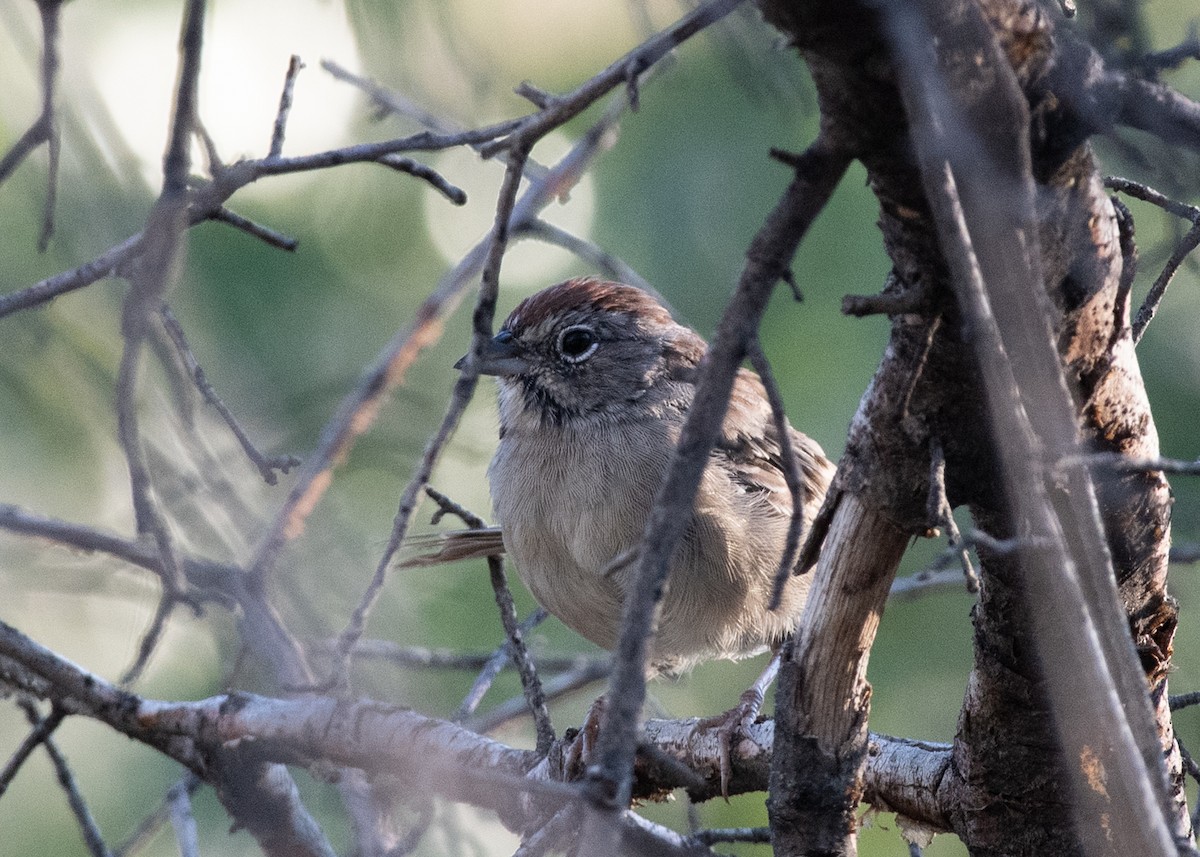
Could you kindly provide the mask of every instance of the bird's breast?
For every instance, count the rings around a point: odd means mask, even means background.
[[[621,583],[629,571],[611,569],[613,561],[625,555],[640,542],[653,499],[671,454],[672,442],[662,425],[612,427],[583,434],[571,431],[506,432],[488,473],[496,517],[503,531],[506,550],[515,561],[519,576],[543,606],[583,636],[609,649],[615,645],[622,609]]]

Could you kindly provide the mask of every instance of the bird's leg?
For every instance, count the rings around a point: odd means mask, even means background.
[[[563,771],[567,781],[573,781],[581,778],[593,752],[598,737],[600,726],[606,706],[606,696],[600,696],[592,703],[582,725],[566,750],[563,759]]]
[[[778,673],[781,661],[781,651],[776,647],[765,669],[748,689],[742,693],[737,705],[724,713],[699,721],[697,728],[716,728],[719,742],[719,768],[722,796],[728,801],[728,789],[732,771],[732,755],[734,738],[740,733],[744,733],[756,722],[765,699],[766,691]]]

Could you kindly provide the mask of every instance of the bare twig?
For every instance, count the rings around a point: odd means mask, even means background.
[[[216,210],[211,219],[225,223],[256,238],[273,247],[289,252],[295,251],[299,244],[298,240],[270,228],[257,223],[222,206]]]
[[[9,504],[0,504],[0,529],[48,540],[80,551],[104,553],[162,576],[163,572],[161,557],[157,551],[141,541],[130,539],[83,525],[34,514]],[[200,591],[202,595],[229,603],[229,592],[236,587],[235,581],[240,572],[237,568],[212,561],[190,557],[182,557],[183,566],[190,585]]]
[[[926,569],[904,577],[898,577],[893,581],[889,591],[889,600],[900,600],[913,598],[935,591],[941,590],[962,591],[964,576],[961,570],[937,569]],[[948,557],[948,562],[959,561],[959,547],[945,551],[944,556]]]
[[[305,66],[298,55],[291,55],[289,62],[281,94],[278,109],[268,150],[268,158],[276,158],[281,155],[286,133],[286,127],[292,105],[295,82],[299,73]]]
[[[913,288],[895,292],[884,292],[872,295],[844,295],[840,311],[846,315],[860,318],[875,314],[896,315],[919,312],[928,308],[925,290],[920,288]]]
[[[1200,35],[1194,19],[1189,26],[1189,35],[1185,40],[1175,47],[1149,54],[1143,57],[1140,64],[1145,71],[1152,74],[1156,74],[1161,71],[1177,68],[1187,61],[1193,59],[1200,60]]]
[[[1170,562],[1180,564],[1191,564],[1200,562],[1200,544],[1191,543],[1193,544],[1180,544],[1172,545],[1170,552]]]
[[[388,542],[378,563],[373,577],[339,638],[339,650],[343,663],[334,669],[340,673],[346,655],[363,632],[367,617],[382,590],[392,558],[402,543],[419,496],[428,481],[437,458],[470,400],[478,380],[478,373],[468,366],[456,383],[450,404],[439,428],[427,443],[421,459],[403,494]],[[491,320],[495,307],[500,266],[508,240],[511,219],[521,178],[522,152],[514,152],[511,157],[498,200],[496,219],[488,243],[487,260],[483,267],[481,288],[475,311],[475,339],[481,343],[490,334]],[[256,564],[255,573],[262,574],[263,569]]]
[[[169,810],[170,821],[176,836],[180,857],[200,857],[197,827],[191,804],[191,791],[187,783],[178,782],[169,789],[166,800]]]
[[[48,157],[47,186],[42,223],[37,245],[39,252],[45,252],[54,230],[54,218],[60,150],[60,132],[56,118],[55,103],[57,79],[60,62],[60,37],[61,21],[60,14],[63,0],[36,0],[40,16],[43,36],[41,67],[42,104],[39,116],[0,160],[0,183],[4,182],[30,153],[43,143],[47,145]]]
[[[577,805],[569,804],[561,809],[534,832],[523,839],[518,849],[513,853],[512,857],[541,857],[551,850],[569,853],[571,843],[578,834],[578,823],[579,809]]]
[[[360,639],[350,654],[355,660],[373,660],[390,662],[398,667],[413,669],[480,671],[495,657],[496,652],[465,652],[448,648],[430,648],[422,646],[404,646],[389,640],[377,639]],[[554,672],[576,669],[592,663],[608,664],[609,658],[605,655],[539,655],[536,659],[539,669],[545,672]],[[528,633],[527,625],[537,616],[541,621],[549,614],[539,607],[523,620],[522,628]],[[336,651],[336,640],[313,641],[312,645],[327,652]]]
[[[80,791],[70,767],[51,735],[63,718],[63,712],[56,706],[44,721],[31,701],[24,699],[19,702],[36,733],[43,724],[49,724],[40,743],[45,749],[52,763],[59,783],[67,797],[69,805],[78,823],[86,845],[93,857],[112,857],[104,842],[98,826]]]
[[[954,519],[953,512],[947,496],[945,482],[945,455],[940,438],[933,437],[930,446],[930,484],[927,510],[931,523],[936,526],[942,526],[947,534],[949,548],[956,550],[969,593],[979,593],[979,580],[971,561],[968,549],[962,543],[962,535]]]
[[[1200,460],[1190,461],[1165,458],[1140,459],[1128,457],[1118,453],[1092,453],[1066,457],[1059,462],[1057,469],[1082,465],[1124,473],[1159,472],[1178,475],[1200,475]]]
[[[1105,176],[1104,181],[1105,187],[1115,190],[1161,208],[1169,213],[1194,223],[1200,219],[1200,207],[1193,206],[1170,199],[1166,195],[1143,183],[1119,176]]]
[[[506,630],[506,641],[492,652],[479,667],[479,672],[470,689],[451,718],[455,722],[463,722],[475,712],[487,691],[506,665],[519,666],[519,660],[514,654],[514,645]],[[550,614],[542,608],[538,608],[516,626],[522,637],[543,621]]]
[[[1140,342],[1147,326],[1153,319],[1172,279],[1189,254],[1200,245],[1200,207],[1184,204],[1170,199],[1158,191],[1144,184],[1120,177],[1111,176],[1105,178],[1105,186],[1157,206],[1170,213],[1190,221],[1192,225],[1173,250],[1163,269],[1149,289],[1142,305],[1138,311],[1132,325],[1134,343]]]
[[[803,476],[792,442],[790,425],[787,419],[785,406],[771,367],[763,351],[756,332],[746,345],[751,365],[758,374],[762,382],[771,406],[775,429],[779,440],[783,474],[790,494],[792,509],[783,552],[775,576],[770,605],[773,610],[779,605],[786,582],[794,573],[804,522],[804,511],[807,500],[804,488]]]
[[[546,107],[529,117],[508,135],[484,146],[480,153],[487,158],[505,149],[538,140],[551,130],[565,123],[616,87],[624,85],[628,87],[631,101],[637,101],[636,81],[638,77],[684,41],[726,16],[741,4],[743,0],[709,0],[666,29],[650,38],[570,93],[549,99]]]
[[[131,857],[147,845],[163,826],[170,821],[171,812],[177,797],[177,790],[183,790],[190,796],[199,788],[201,781],[195,774],[188,772],[170,788],[159,807],[145,818],[127,838],[112,850],[113,857]]]
[[[1176,695],[1172,695],[1169,701],[1171,711],[1179,710],[1200,704],[1200,691]]]
[[[768,827],[744,828],[722,828],[703,830],[691,834],[689,838],[698,844],[705,845],[712,845],[720,843],[741,843],[766,844],[771,842],[771,831]]]
[[[140,641],[135,658],[120,679],[120,684],[127,687],[135,682],[141,675],[166,631],[167,622],[178,601],[174,598],[164,595],[159,600],[150,624]]]
[[[378,159],[378,163],[398,171],[403,172],[423,180],[454,204],[459,206],[467,204],[467,195],[462,189],[454,185],[429,166],[418,162],[408,157],[397,155],[386,155]]]
[[[20,704],[33,724],[33,728],[13,754],[0,772],[0,797],[2,797],[24,763],[38,746],[45,742],[65,719],[66,711],[55,706],[45,718],[36,717],[37,713],[28,702],[23,700]]]
[[[595,811],[589,815],[589,833],[584,838],[589,854],[614,854],[612,813],[628,805],[639,715],[645,694],[644,673],[648,641],[671,556],[686,523],[693,498],[723,417],[736,372],[756,331],[768,299],[804,234],[825,204],[846,168],[848,158],[819,139],[807,152],[790,185],[751,243],[737,290],[721,320],[701,372],[695,396],[670,467],[648,520],[631,591],[627,597],[606,708],[591,775],[585,783],[586,793]]]
[[[276,470],[286,473],[300,464],[300,460],[293,455],[264,456],[254,445],[236,418],[214,390],[191,348],[181,325],[168,305],[164,303],[158,311],[166,330],[177,349],[179,356],[197,388],[206,401],[216,410],[237,439],[246,455],[259,471],[267,485],[274,485],[277,481]]]
[[[520,237],[531,237],[561,247],[601,271],[606,277],[641,289],[659,298],[658,292],[641,275],[622,259],[591,242],[572,234],[557,226],[539,218],[531,221],[520,230]]]
[[[543,694],[547,701],[555,700],[601,680],[608,676],[611,670],[611,658],[605,656],[582,659],[574,666],[561,673],[543,681]],[[523,693],[508,699],[474,718],[464,722],[465,726],[474,732],[487,733],[514,719],[527,715],[531,711]],[[548,668],[543,662],[543,670]]]
[[[162,557],[164,599],[186,599],[186,582],[169,525],[153,497],[150,474],[140,436],[140,423],[137,412],[137,391],[143,345],[154,313],[177,274],[181,235],[185,227],[190,142],[195,122],[203,31],[204,3],[200,0],[189,0],[186,6],[180,39],[180,68],[161,193],[147,221],[145,253],[130,277],[130,286],[122,306],[123,349],[116,386],[118,436],[127,465],[138,533],[152,536]]]
[[[380,158],[400,152],[441,150],[492,139],[510,131],[519,124],[519,120],[510,120],[493,126],[446,135],[423,132],[403,138],[375,143],[354,145],[305,156],[269,158],[241,161],[219,170],[213,181],[193,189],[189,197],[186,222],[189,227],[211,219],[227,219],[220,213],[227,199],[243,187],[265,177],[338,167],[345,164],[377,162]],[[141,232],[112,247],[90,262],[0,297],[0,317],[39,305],[71,291],[85,287],[127,266],[145,251],[146,232]]]

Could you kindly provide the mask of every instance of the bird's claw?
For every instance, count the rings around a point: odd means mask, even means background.
[[[563,770],[567,781],[573,781],[581,778],[591,757],[597,741],[601,722],[606,706],[606,697],[600,696],[591,706],[582,725],[565,751],[563,759]]]
[[[732,776],[732,762],[735,739],[739,734],[746,734],[758,718],[764,699],[764,693],[756,687],[743,692],[737,705],[724,713],[701,720],[698,724],[698,728],[716,728],[719,752],[719,772],[722,797],[727,801],[729,797],[729,786]]]

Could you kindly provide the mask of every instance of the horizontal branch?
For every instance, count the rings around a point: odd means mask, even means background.
[[[511,824],[530,810],[518,793],[559,801],[576,798],[575,789],[553,781],[550,767],[533,751],[512,748],[462,727],[397,706],[366,699],[351,700],[314,696],[286,700],[235,692],[188,703],[146,699],[123,690],[44,647],[4,622],[0,622],[0,682],[51,702],[67,714],[87,716],[178,761],[207,780],[213,773],[205,760],[221,749],[252,748],[255,761],[357,768],[371,774],[387,774],[433,789],[446,798],[496,810]],[[950,747],[872,735],[867,787],[870,798],[931,825],[943,827],[935,772],[948,761]],[[698,728],[699,719],[648,721],[644,739],[704,778],[709,788],[692,796],[704,800],[719,795],[720,741],[717,728]],[[734,748],[731,793],[766,790],[775,723],[768,720],[750,726]],[[646,795],[679,786],[677,781],[639,781],[636,793]],[[660,775],[670,775],[668,766],[653,766]]]
[[[0,529],[26,536],[44,539],[64,547],[89,553],[97,552],[107,554],[135,566],[148,570],[161,577],[164,573],[161,556],[158,550],[147,542],[123,537],[117,534],[84,525],[40,515],[11,504],[0,503]],[[190,585],[201,591],[204,596],[223,601],[237,593],[237,580],[241,573],[237,567],[206,559],[185,556],[181,558],[185,577]]]

